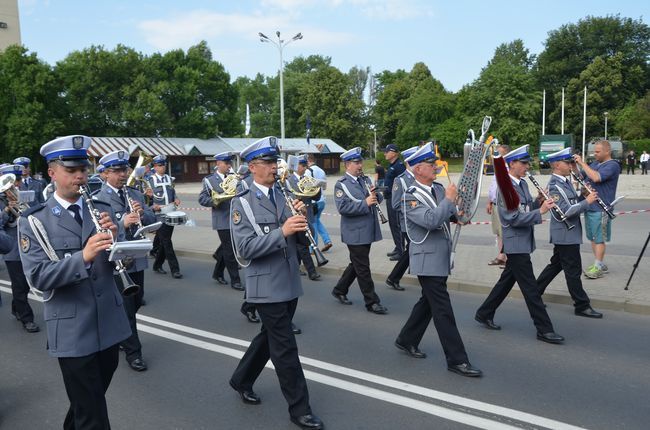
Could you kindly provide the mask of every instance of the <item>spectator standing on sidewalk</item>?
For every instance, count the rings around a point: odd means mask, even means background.
[[[650,161],[650,154],[647,153],[647,151],[643,151],[642,155],[640,157],[640,161],[642,173],[640,174],[645,175],[647,174],[647,170],[648,164]]]
[[[375,159],[375,183],[376,187],[382,187],[384,186],[385,178],[385,169],[382,165],[379,159]]]
[[[631,170],[633,175],[635,174],[636,156],[633,150],[632,150],[628,153],[626,161],[627,167],[627,173],[629,176]]]
[[[327,188],[327,177],[325,171],[316,164],[314,154],[307,154],[308,166],[305,175],[307,176],[311,176],[317,179],[324,181],[321,190],[320,198],[313,207],[314,211],[313,232],[314,239],[317,245],[319,235],[323,237],[324,246],[320,251],[324,252],[328,251],[333,245],[327,229],[321,221],[321,216],[326,205],[325,191]]]

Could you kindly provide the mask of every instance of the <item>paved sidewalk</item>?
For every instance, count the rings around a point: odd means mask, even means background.
[[[594,308],[623,310],[636,313],[650,314],[650,263],[650,249],[648,249],[635,274],[628,291],[623,290],[638,255],[607,255],[606,260],[610,273],[598,280],[583,279],[583,284],[591,299]],[[462,243],[464,233],[461,233],[461,242],[457,247],[456,266],[448,282],[450,289],[472,292],[486,296],[499,277],[502,269],[486,265],[495,255],[495,246],[467,245]],[[180,255],[210,259],[219,242],[217,233],[208,227],[192,227],[182,226],[175,229],[174,244]],[[390,307],[390,295],[400,293],[385,286],[384,282],[395,263],[388,260],[386,253],[392,250],[393,246],[388,234],[384,234],[384,240],[371,246],[371,267],[378,294]],[[636,199],[650,199],[650,177],[638,175],[620,175],[619,194]],[[334,247],[325,254],[330,262],[318,270],[324,273],[340,274],[349,263],[347,247],[341,243],[338,234],[333,234]],[[547,302],[571,303],[562,272],[548,288],[544,298]],[[540,273],[550,259],[553,250],[539,249],[532,254],[533,267],[536,275]],[[201,183],[189,183],[176,186],[178,192],[197,195],[201,188]],[[417,279],[407,274],[400,283],[407,287],[407,292],[419,291]],[[583,268],[593,263],[593,257],[586,242],[582,247]],[[492,237],[489,225],[477,225],[466,229],[485,229],[478,232],[481,236]],[[335,183],[338,177],[329,177],[326,193],[330,202]],[[483,176],[482,195],[486,195],[492,176]],[[540,175],[538,179],[543,186],[548,182],[549,175]],[[647,232],[641,232],[639,249],[640,253]],[[511,296],[522,297],[516,285]],[[548,223],[537,227],[537,231],[548,230]],[[451,182],[457,182],[458,174],[451,174]],[[325,212],[335,212],[335,208],[330,204]],[[192,201],[187,201],[187,206],[198,206]],[[447,184],[447,178],[440,178],[440,182]],[[538,241],[543,240],[543,234],[539,234]],[[465,231],[465,234],[474,234],[474,231]],[[334,285],[323,285],[325,289]]]

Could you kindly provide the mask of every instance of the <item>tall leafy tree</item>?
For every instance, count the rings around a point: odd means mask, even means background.
[[[40,147],[62,131],[65,118],[60,117],[62,110],[58,97],[58,86],[50,66],[38,59],[36,53],[31,53],[23,46],[11,46],[0,54],[0,122],[0,151],[3,155],[3,161],[10,161],[19,156],[28,156],[34,161],[36,171],[44,171],[44,162],[38,154]]]

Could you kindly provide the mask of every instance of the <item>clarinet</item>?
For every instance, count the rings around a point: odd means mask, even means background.
[[[314,255],[316,259],[318,268],[328,263],[328,261],[322,252],[318,247],[314,238],[309,228],[309,227],[305,230],[305,234],[311,245],[314,251]],[[285,199],[287,205],[291,211],[294,216],[299,214],[293,206],[294,199],[289,193],[286,187],[284,182],[286,179],[282,176],[276,176],[276,181],[281,190]],[[273,192],[272,188],[270,192]]]
[[[92,220],[95,226],[97,233],[107,233],[111,234],[112,241],[115,242],[111,231],[102,228],[99,222],[101,215],[100,211],[95,207],[91,196],[89,190],[86,186],[81,185],[79,188],[79,192],[83,197],[87,205],[92,216]],[[122,260],[117,260],[115,263],[115,267],[124,287],[122,293],[125,296],[133,296],[139,292],[140,288],[130,277]]]
[[[562,210],[556,205],[551,210],[552,216],[559,222],[564,223],[567,229],[570,230],[576,226],[569,223],[566,216]],[[529,173],[526,174],[530,180],[544,198],[544,199],[549,201],[550,197],[543,189],[533,176]]]
[[[596,196],[596,200],[608,217],[613,220],[616,216],[606,204],[599,196]],[[594,193],[593,189],[587,185],[581,176],[572,171],[571,170],[571,174],[575,180],[591,194]]]
[[[388,222],[388,220],[384,215],[379,203],[376,203],[374,206],[377,210],[378,215],[381,223],[384,224]],[[363,181],[369,194],[371,194],[371,189],[366,180],[366,176],[362,173],[361,172],[360,177]]]
[[[127,189],[127,185],[123,186],[124,193],[126,198],[130,213],[135,213],[134,206],[134,202],[132,198],[130,196]],[[141,218],[139,218],[138,222],[134,225],[138,228],[136,228],[136,231],[142,228],[143,228],[143,226]],[[140,234],[140,239],[145,239],[144,235]],[[136,239],[138,238],[133,238]]]

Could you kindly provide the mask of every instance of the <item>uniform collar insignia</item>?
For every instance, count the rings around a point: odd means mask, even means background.
[[[256,195],[257,199],[261,199],[262,195],[262,192],[258,190],[256,193]]]
[[[107,188],[107,193],[111,194],[113,192],[111,188]]]
[[[58,206],[56,206],[51,209],[53,214],[58,217],[60,217],[61,213],[61,208]]]

